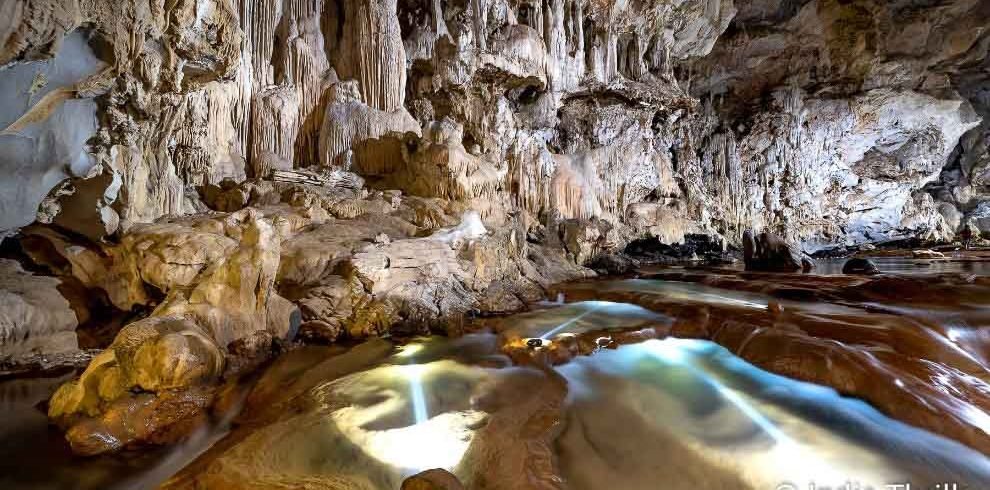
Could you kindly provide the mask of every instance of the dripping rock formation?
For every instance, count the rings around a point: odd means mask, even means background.
[[[746,229],[776,237],[773,249],[786,251],[788,271],[803,266],[801,253],[909,238],[948,242],[964,228],[990,234],[990,4],[983,0],[648,0],[637,2],[566,0],[173,0],[6,0],[0,6],[0,198],[0,298],[8,306],[0,319],[0,360],[15,363],[31,355],[103,348],[78,377],[59,388],[48,410],[79,453],[93,454],[181,437],[231,380],[297,337],[321,342],[458,329],[465,317],[511,312],[539,299],[554,283],[596,275],[589,264],[621,264],[617,255],[630,243],[676,244],[702,236],[720,248],[743,247]]]

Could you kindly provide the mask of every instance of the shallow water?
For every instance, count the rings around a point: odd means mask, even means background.
[[[962,482],[973,488],[987,488],[990,483],[990,462],[985,456],[948,440],[889,419],[861,401],[839,397],[833,390],[776,376],[756,368],[708,341],[667,339],[626,346],[578,359],[560,369],[572,387],[567,427],[559,443],[564,475],[572,488],[597,488],[650,489],[662,480],[669,489],[716,488],[775,488],[789,483],[797,488],[840,487],[848,482],[876,488],[908,482],[923,488],[942,482]]]
[[[984,275],[990,274],[990,261],[972,258],[951,253],[946,253],[946,258],[930,259],[917,259],[910,257],[870,257],[881,273],[902,274],[914,275],[923,274],[962,273]],[[817,259],[814,273],[819,274],[835,275],[841,274],[843,266],[848,259]]]
[[[908,283],[782,275],[766,278],[708,273],[687,281],[636,279],[578,283],[562,288],[564,302],[542,302],[531,311],[483,324],[492,330],[453,339],[418,339],[402,344],[377,339],[350,349],[309,347],[290,352],[268,367],[234,407],[180,446],[128,455],[88,459],[74,458],[34,404],[44,400],[60,379],[1,382],[0,488],[152,488],[167,480],[165,488],[398,488],[405,477],[438,466],[453,471],[469,488],[764,489],[878,488],[910,482],[915,489],[955,483],[961,488],[990,488],[990,459],[975,449],[990,433],[985,401],[990,394],[986,371],[989,286],[983,282],[930,275]],[[872,405],[829,388],[766,372],[747,361],[800,378],[830,384],[877,404]],[[793,299],[795,283],[822,295]]]

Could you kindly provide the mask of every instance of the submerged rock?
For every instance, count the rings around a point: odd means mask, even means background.
[[[779,275],[762,277],[725,270],[716,272],[688,271],[659,272],[645,281],[579,282],[558,287],[569,301],[628,302],[677,319],[666,329],[652,329],[662,336],[710,339],[762,369],[788,377],[829,386],[846,395],[863,399],[891,417],[956,440],[983,453],[990,451],[990,438],[970,416],[990,409],[990,395],[982,378],[986,370],[986,339],[966,329],[953,329],[950,334],[931,324],[975,324],[981,314],[965,305],[985,302],[990,293],[990,280],[968,274],[843,276],[839,275]],[[601,334],[591,330],[582,341],[588,345]],[[568,329],[577,330],[581,325],[568,324]]]

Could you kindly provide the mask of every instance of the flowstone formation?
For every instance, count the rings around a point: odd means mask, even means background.
[[[0,360],[16,362],[31,354],[74,350],[71,333],[104,350],[51,400],[49,414],[67,430],[74,449],[89,454],[179,437],[212,403],[220,387],[293,338],[333,341],[433,329],[456,331],[465,316],[511,312],[542,296],[552,283],[595,275],[591,269],[629,270],[617,255],[629,242],[671,244],[708,237],[704,243],[741,246],[744,229],[777,234],[796,252],[910,236],[946,240],[966,224],[990,232],[982,174],[987,166],[986,83],[988,4],[979,0],[933,2],[897,1],[648,0],[644,2],[343,0],[8,0],[0,8],[0,164],[5,174],[0,200],[3,257],[21,262],[0,268],[8,302],[23,310],[0,323]],[[52,294],[67,299],[42,314],[35,305]]]

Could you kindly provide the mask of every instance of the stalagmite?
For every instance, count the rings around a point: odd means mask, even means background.
[[[286,87],[276,87],[257,94],[252,105],[252,124],[251,157],[253,165],[253,175],[257,177],[268,177],[273,169],[273,160],[269,155],[274,155],[291,164],[294,158],[295,143],[299,127],[299,113],[300,105],[298,88],[291,86]]]
[[[403,108],[390,111],[379,110],[363,103],[358,92],[357,83],[353,81],[335,83],[330,90],[329,104],[326,109],[320,139],[321,164],[328,167],[333,166],[349,170],[352,147],[360,142],[378,138],[390,133],[402,134],[407,132],[419,134],[419,126]],[[381,165],[372,161],[373,165]]]

